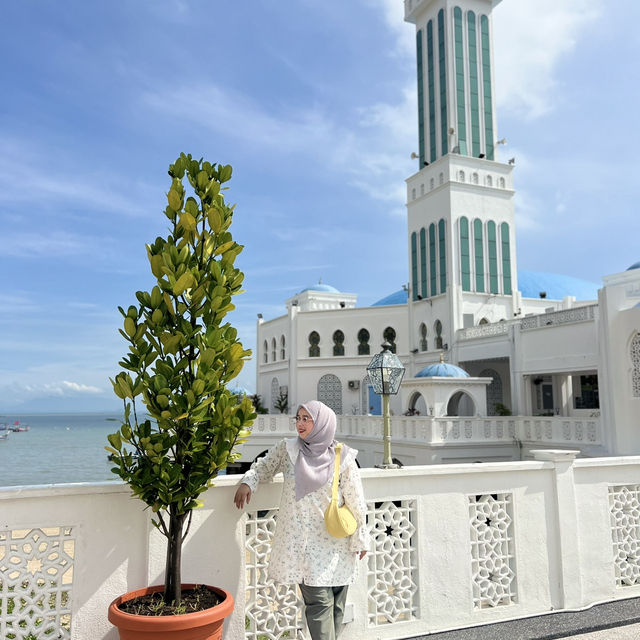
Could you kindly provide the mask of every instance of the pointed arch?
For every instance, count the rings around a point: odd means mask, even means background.
[[[336,414],[342,414],[342,385],[340,380],[335,374],[325,374],[319,379],[317,386],[317,398],[332,409],[333,409]]]

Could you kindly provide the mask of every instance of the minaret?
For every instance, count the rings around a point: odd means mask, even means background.
[[[456,329],[480,323],[511,319],[518,305],[516,276],[512,164],[497,162],[496,146],[506,141],[497,139],[491,24],[491,11],[501,0],[405,0],[405,20],[416,25],[418,104],[418,153],[419,171],[407,180],[408,236],[410,278],[409,323],[416,347],[420,348],[426,331],[429,351],[441,344],[454,345]]]

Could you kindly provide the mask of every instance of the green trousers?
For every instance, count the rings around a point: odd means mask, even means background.
[[[332,587],[316,587],[299,584],[305,605],[305,613],[307,624],[312,640],[336,640],[342,628],[342,622],[344,614],[348,585]]]

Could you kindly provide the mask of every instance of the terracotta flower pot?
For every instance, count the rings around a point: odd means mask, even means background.
[[[225,598],[219,605],[202,611],[180,615],[158,616],[138,616],[121,611],[118,606],[122,603],[137,597],[164,590],[163,586],[149,587],[127,593],[117,598],[109,605],[108,618],[111,623],[118,628],[120,640],[221,640],[224,619],[230,615],[234,606],[233,596],[225,590],[207,585],[207,588]],[[195,584],[182,584],[183,589],[194,588]]]

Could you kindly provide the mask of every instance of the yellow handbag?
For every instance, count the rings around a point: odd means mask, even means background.
[[[336,449],[332,490],[332,496],[330,504],[326,510],[324,516],[325,524],[328,532],[332,537],[341,538],[350,536],[357,530],[357,522],[354,516],[346,506],[338,507],[338,490],[341,452],[342,444],[338,443]]]

